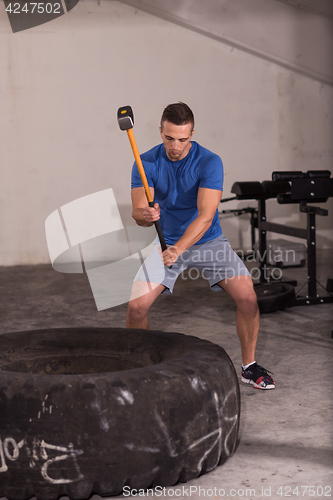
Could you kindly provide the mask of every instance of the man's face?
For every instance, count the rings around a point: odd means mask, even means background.
[[[191,147],[191,139],[194,132],[192,129],[192,124],[188,123],[184,125],[176,125],[167,121],[163,121],[163,128],[160,127],[160,133],[162,138],[166,153],[168,157],[171,161],[175,161],[182,160],[188,153]]]

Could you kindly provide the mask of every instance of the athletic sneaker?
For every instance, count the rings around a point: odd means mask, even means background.
[[[266,390],[275,388],[275,383],[271,376],[267,373],[272,373],[256,363],[254,363],[245,370],[242,367],[242,382],[247,383],[253,384],[253,388],[262,389]]]

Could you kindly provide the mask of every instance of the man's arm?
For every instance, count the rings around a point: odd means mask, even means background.
[[[199,188],[197,200],[198,214],[196,218],[187,228],[182,236],[172,247],[168,247],[162,254],[164,264],[169,266],[173,264],[181,254],[201,239],[201,238],[209,228],[212,222],[219,204],[222,197],[222,191],[205,188]]]
[[[131,192],[132,204],[133,208],[132,212],[132,216],[135,220],[138,225],[141,226],[148,227],[152,226],[154,222],[160,218],[160,209],[157,203],[153,207],[149,207],[145,193],[144,187],[138,187],[136,188],[132,188]],[[153,200],[154,196],[154,189],[150,186],[150,190]]]

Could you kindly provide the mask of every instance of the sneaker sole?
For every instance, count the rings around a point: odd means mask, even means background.
[[[254,388],[260,389],[263,390],[270,390],[275,389],[275,385],[269,385],[265,387],[262,387],[257,384],[252,380],[251,379],[247,379],[242,376],[241,379],[242,382],[248,384],[252,384]]]

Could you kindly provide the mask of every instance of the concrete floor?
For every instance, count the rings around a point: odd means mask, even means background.
[[[332,303],[312,306],[297,307],[262,315],[257,355],[257,361],[273,372],[277,387],[274,391],[259,391],[241,383],[241,418],[239,447],[233,457],[212,472],[189,482],[167,489],[160,498],[234,498],[311,498],[333,497],[333,449],[332,445],[333,427],[332,401],[333,389],[332,379],[333,341],[331,334],[333,327],[333,310]],[[126,304],[99,313],[96,308],[86,275],[58,274],[50,266],[0,267],[0,287],[2,300],[0,305],[1,333],[52,327],[98,326],[102,327],[125,326]],[[151,309],[150,328],[195,335],[221,345],[228,353],[239,374],[241,364],[240,347],[235,328],[235,305],[224,292],[211,293],[205,280],[178,279],[173,296],[160,297]],[[318,252],[318,279],[325,287],[328,276],[333,278],[333,251]],[[283,271],[284,277],[296,279],[301,287],[307,276],[306,268],[288,268]],[[318,293],[325,294],[319,287]]]

